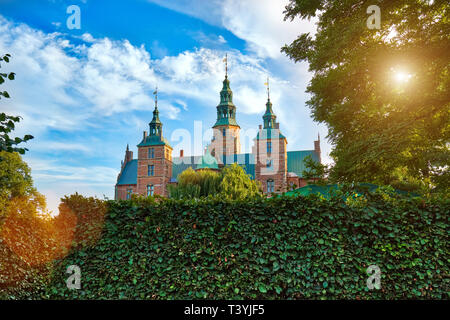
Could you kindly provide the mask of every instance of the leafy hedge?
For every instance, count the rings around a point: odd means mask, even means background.
[[[448,213],[450,209],[450,200],[394,199],[382,194],[368,194],[362,202],[354,201],[348,202],[340,196],[326,201],[315,196],[303,197],[281,197],[248,201],[228,201],[213,199],[185,201],[160,199],[136,199],[125,201],[107,201],[108,212],[104,220],[96,220],[104,226],[102,236],[97,240],[74,248],[68,256],[55,262],[51,282],[34,290],[34,298],[69,299],[186,299],[197,298],[220,299],[404,299],[449,299],[449,280]],[[81,290],[69,290],[66,286],[66,267],[77,264],[81,269]],[[366,268],[374,264],[381,268],[381,290],[368,290]],[[85,201],[79,209],[87,210],[86,199],[65,198],[66,204],[76,208],[77,201]],[[92,206],[99,206],[92,199]]]

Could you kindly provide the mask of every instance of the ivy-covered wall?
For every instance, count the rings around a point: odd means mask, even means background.
[[[51,282],[33,292],[32,298],[71,299],[242,299],[449,299],[449,278],[448,215],[450,208],[449,200],[393,199],[381,194],[368,194],[363,201],[347,201],[341,197],[325,200],[314,197],[281,197],[251,201],[195,200],[190,201],[172,200],[152,200],[108,201],[107,217],[94,219],[92,230],[102,230],[101,238],[94,235],[95,241],[85,241],[87,237],[79,236],[84,242],[72,249],[69,255],[54,264]],[[81,271],[81,290],[69,290],[66,285],[68,265],[78,265]],[[366,272],[369,265],[377,265],[381,271],[381,289],[368,290],[366,282],[369,276]],[[68,198],[64,201],[80,217],[86,209],[86,199],[74,201]],[[91,228],[83,227],[77,232],[90,232]],[[83,207],[75,204],[80,201],[85,201]]]

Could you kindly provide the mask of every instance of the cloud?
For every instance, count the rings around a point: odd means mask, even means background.
[[[247,42],[248,49],[252,52],[263,58],[280,58],[282,55],[279,49],[284,45],[290,43],[298,36],[300,32],[309,32],[314,34],[316,29],[314,23],[316,20],[309,21],[305,20],[284,21],[284,16],[283,12],[289,0],[248,0],[244,1],[240,0],[212,0],[208,1],[198,0],[191,1],[185,0],[175,0],[171,1],[157,0],[148,0],[148,1],[175,11],[189,15],[202,20],[212,25],[218,26],[226,29]]]
[[[40,151],[48,151],[53,153],[58,152],[76,152],[74,153],[83,152],[85,153],[92,152],[92,148],[87,145],[88,144],[76,143],[72,143],[68,141],[63,142],[43,141],[42,142],[33,147],[33,149]]]

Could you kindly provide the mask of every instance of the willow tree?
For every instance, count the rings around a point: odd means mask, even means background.
[[[450,124],[449,60],[450,40],[449,1],[402,0],[380,1],[291,0],[285,11],[285,19],[317,19],[317,33],[313,35],[306,33],[300,34],[296,40],[281,49],[295,62],[306,61],[313,76],[307,90],[312,96],[307,103],[315,120],[326,124],[329,129],[329,138],[334,147],[331,154],[335,162],[330,178],[340,181],[361,181],[395,185],[421,182],[422,186],[430,184],[448,192],[450,178],[448,162],[450,158]],[[380,22],[379,26],[373,23],[377,18]]]

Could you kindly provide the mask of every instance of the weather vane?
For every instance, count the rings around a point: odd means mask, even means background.
[[[267,86],[267,90],[268,100],[270,100],[270,96],[269,81],[269,77],[267,77],[267,80],[265,84]]]
[[[226,74],[225,77],[227,78],[228,63],[227,54],[226,52],[226,56],[223,60],[224,63],[225,61],[225,70]]]
[[[158,88],[156,85],[155,91],[153,93],[155,96],[155,108],[157,108],[157,104],[158,98],[157,93],[158,95]]]

